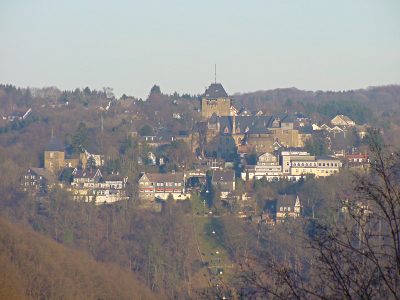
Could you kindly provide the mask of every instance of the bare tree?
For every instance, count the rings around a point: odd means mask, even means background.
[[[286,260],[271,254],[265,255],[256,254],[253,258],[248,258],[243,262],[241,294],[245,297],[255,299],[266,297],[284,299],[400,299],[400,151],[384,145],[374,136],[370,140],[371,159],[370,172],[356,175],[354,192],[343,201],[339,218],[330,223],[319,220],[306,221],[302,231],[304,239],[296,248],[308,250],[300,257],[294,253]]]

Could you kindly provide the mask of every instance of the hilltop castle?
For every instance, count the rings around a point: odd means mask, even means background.
[[[201,116],[207,119],[211,117],[214,113],[218,116],[232,116],[232,99],[228,95],[223,87],[220,83],[212,83],[206,90],[201,100]]]

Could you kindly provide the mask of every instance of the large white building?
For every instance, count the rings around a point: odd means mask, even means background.
[[[185,190],[185,178],[184,173],[178,172],[176,173],[167,173],[163,174],[159,173],[143,173],[139,179],[138,183],[139,185],[139,197],[144,200],[153,200],[156,198],[166,200],[170,194],[175,200],[184,200],[191,197],[189,193],[188,195]]]
[[[338,173],[342,165],[339,159],[331,157],[318,157],[311,155],[305,151],[290,150],[281,152],[279,159],[272,154],[266,153],[259,157],[256,165],[249,165],[245,167],[242,173],[242,180],[249,180],[265,178],[269,181],[275,181],[284,179],[296,181],[309,175],[313,175],[316,177],[326,177]]]

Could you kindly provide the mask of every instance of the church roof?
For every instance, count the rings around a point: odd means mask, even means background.
[[[227,98],[228,96],[221,83],[212,83],[206,90],[204,96],[209,99],[223,98]]]
[[[47,144],[45,150],[46,151],[64,151],[64,147],[65,148],[63,144],[59,139],[55,137],[51,137],[51,138]]]

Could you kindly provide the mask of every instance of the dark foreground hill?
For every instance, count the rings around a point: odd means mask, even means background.
[[[70,249],[26,227],[12,224],[4,218],[0,218],[0,299],[126,299],[160,299],[160,297],[153,294],[138,280],[131,273],[111,264],[98,263],[84,253]]]

